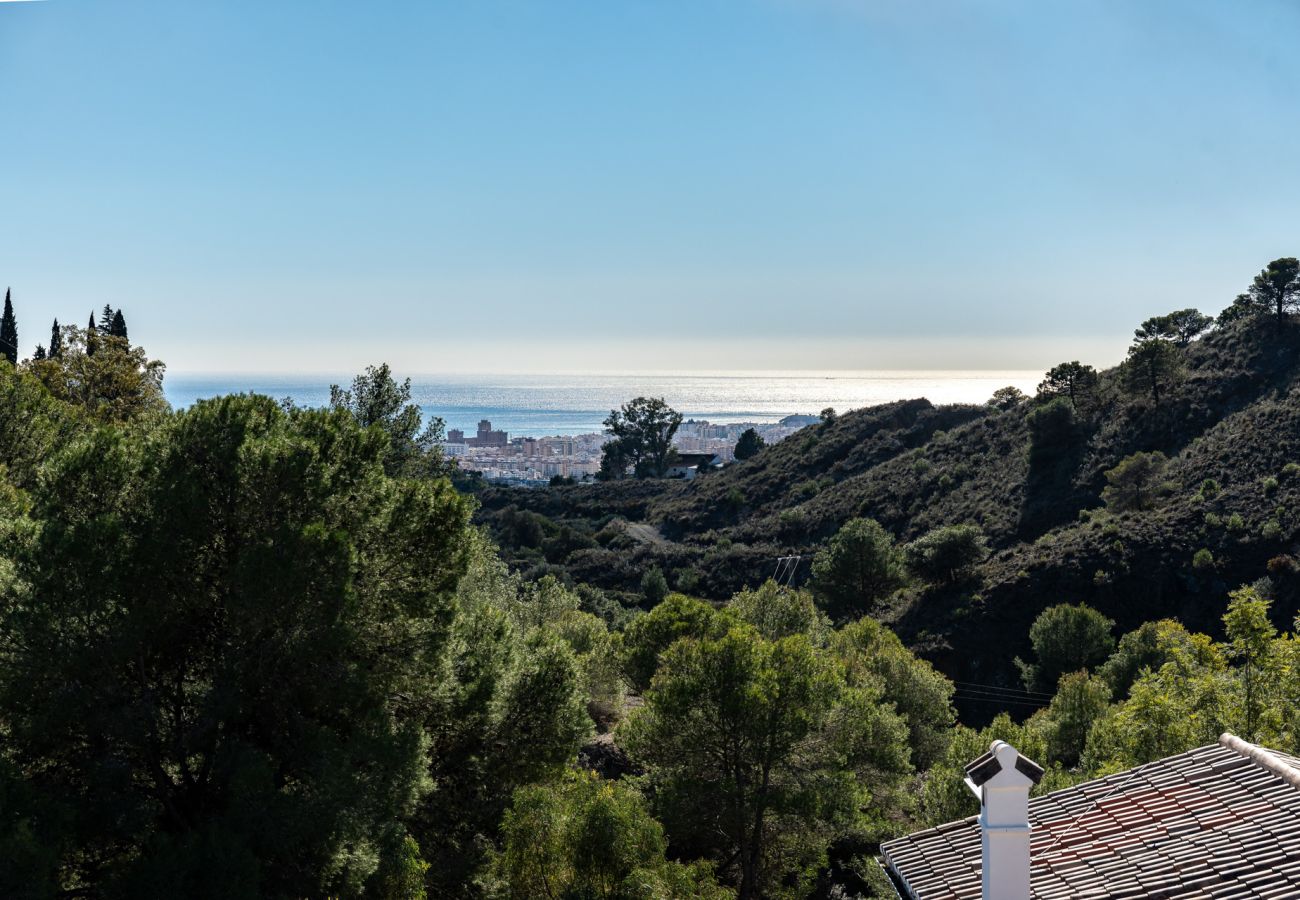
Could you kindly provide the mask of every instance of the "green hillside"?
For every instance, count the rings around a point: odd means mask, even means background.
[[[984,531],[991,553],[961,585],[914,585],[871,610],[953,677],[1014,684],[1013,656],[1026,652],[1028,627],[1040,610],[1059,601],[1087,602],[1128,628],[1160,616],[1178,616],[1191,628],[1214,632],[1226,587],[1265,576],[1270,560],[1291,553],[1300,517],[1300,473],[1287,464],[1300,461],[1300,400],[1293,390],[1300,360],[1300,325],[1250,318],[1228,322],[1180,350],[1184,377],[1158,402],[1122,390],[1120,369],[1102,372],[1091,400],[1057,423],[1046,422],[1047,397],[1033,398],[1004,411],[990,406],[937,406],[921,399],[856,410],[807,428],[751,458],[691,482],[625,481],[534,490],[491,488],[480,492],[480,520],[490,525],[515,565],[537,573],[553,572],[618,593],[635,604],[644,572],[657,565],[675,589],[718,601],[778,573],[799,585],[809,580],[811,558],[847,521],[860,516],[877,520],[902,542],[944,525],[973,522]],[[1101,499],[1108,469],[1140,451],[1158,451],[1170,458],[1155,508],[1111,513]],[[1272,610],[1279,624],[1289,623],[1297,608],[1288,562],[1280,559],[1273,567],[1282,600]],[[793,570],[778,558],[803,557]]]

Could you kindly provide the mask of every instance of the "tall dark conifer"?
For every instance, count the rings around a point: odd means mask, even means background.
[[[110,336],[119,337],[127,341],[128,337],[127,326],[122,312],[119,307],[114,314],[109,332]]]
[[[105,334],[111,334],[114,314],[114,311],[110,304],[105,304],[101,313],[98,326],[100,333]]]
[[[47,355],[45,347],[38,343],[32,358],[37,361],[46,359]]]
[[[98,330],[94,313],[92,309],[87,327],[86,340],[86,355],[93,355],[96,349]]]
[[[0,318],[0,353],[12,364],[16,365],[17,361],[18,336],[17,332],[16,321],[12,307],[10,290],[7,288],[4,303],[3,314]]]
[[[48,353],[49,358],[54,359],[61,358],[62,354],[62,338],[60,328],[60,324],[56,316],[53,322]]]

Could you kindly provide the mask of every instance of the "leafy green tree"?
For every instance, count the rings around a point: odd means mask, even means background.
[[[1047,761],[1073,767],[1078,763],[1084,751],[1089,733],[1093,725],[1105,715],[1110,707],[1111,693],[1105,679],[1091,675],[1085,671],[1075,671],[1061,676],[1054,696],[1045,716],[1048,724],[1047,747]]]
[[[733,596],[727,606],[727,612],[754,627],[765,639],[775,640],[798,634],[804,635],[820,646],[825,644],[831,632],[830,623],[819,611],[808,593],[784,587],[770,579],[756,590],[746,589]]]
[[[336,385],[330,386],[330,408],[348,411],[363,428],[376,427],[389,437],[389,449],[385,462],[385,470],[392,476],[425,477],[447,474],[440,448],[444,435],[442,418],[432,417],[421,427],[423,417],[419,407],[411,401],[411,382],[409,378],[400,383],[395,380],[388,365],[384,363],[377,367],[369,366],[364,373],[355,377],[350,388],[345,390]]]
[[[804,897],[807,878],[825,862],[827,844],[838,831],[858,820],[867,801],[867,787],[907,773],[906,726],[874,687],[850,688],[838,663],[799,635],[768,642],[749,626],[737,625],[721,638],[677,641],[665,654],[644,705],[620,730],[627,748],[647,769],[655,804],[674,844],[712,853],[724,873],[736,883],[740,900],[771,896]]]
[[[1200,313],[1197,309],[1190,308],[1147,319],[1135,332],[1135,337],[1138,341],[1153,339],[1170,341],[1179,347],[1185,347],[1214,323],[1214,318]]]
[[[672,445],[673,439],[682,421],[682,415],[667,405],[663,399],[639,397],[623,405],[620,410],[613,410],[604,422],[606,433],[614,438],[604,446],[604,454],[612,460],[609,476],[618,477],[630,465],[637,478],[665,478],[675,452]],[[616,475],[613,462],[620,464]]]
[[[1014,409],[1028,399],[1024,392],[1014,386],[1005,386],[994,391],[987,404],[1003,411]]]
[[[7,288],[4,303],[3,312],[0,316],[0,354],[12,365],[17,365],[18,359],[18,336],[15,316],[11,300],[11,291]]]
[[[988,554],[987,541],[981,528],[971,524],[938,527],[904,547],[904,557],[907,569],[918,577],[928,581],[947,584],[956,584],[971,576],[975,568]]]
[[[754,428],[747,428],[741,435],[733,451],[736,460],[744,461],[757,455],[767,444]]]
[[[1050,464],[1078,442],[1080,435],[1079,421],[1074,409],[1067,398],[1059,397],[1031,411],[1026,417],[1030,438],[1029,457],[1031,466],[1042,467]]]
[[[952,706],[954,685],[929,663],[913,655],[892,631],[873,619],[863,618],[846,626],[834,635],[831,646],[835,654],[845,665],[850,684],[863,684],[874,677],[883,686],[884,700],[892,704],[905,721],[908,729],[908,746],[917,769],[927,769],[943,756],[949,744],[956,713]]]
[[[1205,665],[1176,649],[1173,659],[1155,671],[1147,670],[1133,683],[1127,700],[1095,722],[1089,734],[1082,765],[1088,771],[1115,771],[1179,753],[1214,742],[1220,734],[1231,726],[1232,689],[1221,652],[1213,652],[1211,664]]]
[[[474,883],[500,835],[501,822],[515,791],[528,784],[552,782],[575,757],[581,741],[591,733],[591,723],[586,713],[582,679],[592,660],[580,658],[561,633],[561,624],[578,615],[574,597],[553,579],[531,584],[509,571],[482,534],[470,534],[467,572],[457,585],[455,619],[437,678],[433,702],[423,713],[432,791],[423,797],[409,826],[429,867],[424,878],[431,898],[477,898]]]
[[[1121,376],[1126,389],[1132,394],[1149,396],[1157,407],[1163,396],[1167,395],[1182,379],[1184,372],[1182,356],[1176,346],[1170,341],[1158,339],[1137,340],[1130,348],[1126,360],[1121,367]]]
[[[1163,479],[1168,460],[1165,455],[1157,451],[1134,453],[1104,473],[1108,484],[1102,490],[1102,498],[1109,509],[1117,512],[1153,509],[1159,498],[1173,489]]]
[[[662,601],[669,594],[669,587],[665,576],[658,566],[651,566],[643,575],[641,582],[641,591],[647,605],[653,607]]]
[[[1093,396],[1099,383],[1099,375],[1093,367],[1076,361],[1060,363],[1048,371],[1038,387],[1039,397],[1046,398],[1063,397],[1068,398],[1073,408],[1077,410]]]
[[[603,781],[591,773],[571,773],[557,783],[520,788],[503,825],[503,850],[494,858],[493,873],[511,900],[550,898],[557,900],[723,900],[734,895],[716,884],[707,863],[686,865],[665,859],[666,844],[662,827],[650,816],[640,795],[624,783]]]
[[[869,611],[873,605],[908,583],[902,552],[896,545],[893,536],[875,520],[860,518],[848,521],[825,547],[815,555],[812,565],[812,590],[831,616],[836,619],[855,618]]]
[[[638,617],[629,624],[624,633],[623,646],[624,669],[632,685],[640,691],[648,687],[658,667],[661,654],[681,638],[717,638],[728,629],[729,624],[726,617],[706,602],[675,593],[669,595],[646,614]]]
[[[41,470],[56,450],[70,442],[80,432],[90,427],[78,410],[56,400],[33,375],[0,365],[0,485],[8,483],[25,491],[31,491],[36,488]]]
[[[143,348],[129,346],[125,339],[66,327],[63,331],[61,353],[43,360],[27,362],[24,369],[37,378],[53,396],[64,402],[82,408],[99,422],[126,422],[158,415],[169,409],[161,388],[166,368],[162,362],[149,359]]]
[[[57,359],[62,356],[62,335],[57,317],[53,321],[47,356],[50,358]]]
[[[439,666],[455,608],[451,594],[463,570],[469,506],[446,482],[393,481],[383,475],[384,439],[335,411],[285,411],[267,397],[241,396],[199,403],[150,429],[103,428],[73,443],[54,459],[33,496],[32,526],[10,544],[14,578],[0,600],[0,721],[5,722],[5,756],[60,814],[46,825],[62,830],[59,879],[71,889],[89,885],[107,896],[272,897],[359,895],[388,855],[407,846],[403,822],[429,788],[423,717],[433,707]]]
[[[1217,324],[1221,326],[1234,322],[1254,317],[1258,315],[1260,311],[1248,293],[1243,293],[1237,295],[1229,306],[1222,310],[1216,320]]]
[[[1105,679],[1116,699],[1124,699],[1144,668],[1156,671],[1179,655],[1195,659],[1199,656],[1194,638],[1181,623],[1170,618],[1146,623],[1122,636],[1114,653],[1098,670],[1098,675]],[[1208,665],[1208,660],[1202,659],[1201,664]]]
[[[1300,306],[1300,259],[1289,257],[1272,260],[1254,279],[1248,291],[1252,304],[1262,312],[1274,315],[1279,326],[1284,322],[1288,313]]]
[[[1265,717],[1277,715],[1270,700],[1279,700],[1270,688],[1276,687],[1281,669],[1274,646],[1277,634],[1268,617],[1270,603],[1254,587],[1244,587],[1232,592],[1228,608],[1223,620],[1227,637],[1226,652],[1228,658],[1239,662],[1238,673],[1241,691],[1239,736],[1249,741],[1259,740]]]
[[[1017,659],[1027,689],[1041,691],[1050,691],[1056,688],[1061,676],[1098,665],[1108,658],[1115,645],[1111,632],[1114,622],[1092,608],[1082,604],[1076,605],[1061,604],[1046,608],[1035,620],[1030,629],[1030,638],[1036,662],[1032,666]]]
[[[951,742],[946,754],[926,775],[921,801],[922,818],[927,824],[938,825],[978,813],[980,804],[965,783],[965,765],[987,751],[994,740],[1002,740],[1011,744],[1027,757],[1041,762],[1046,770],[1043,778],[1031,793],[1036,796],[1066,787],[1078,780],[1072,777],[1057,764],[1050,764],[1048,758],[1049,723],[1040,713],[1023,722],[1016,722],[1006,713],[999,713],[985,729],[977,730],[959,725],[952,729]]]

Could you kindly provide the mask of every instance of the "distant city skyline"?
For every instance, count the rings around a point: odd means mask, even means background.
[[[23,355],[47,340],[52,318],[78,325],[106,303],[125,310],[133,337],[175,372],[349,372],[383,360],[403,374],[442,372],[949,369],[1033,369],[1076,358],[1101,366],[1119,362],[1134,327],[1147,316],[1190,305],[1216,313],[1272,258],[1300,253],[1293,220],[1300,196],[1292,159],[1300,132],[1300,8],[1281,0],[1047,4],[1023,0],[694,0],[690,3],[453,2],[84,2],[0,3],[0,80],[7,132],[0,152],[0,288],[12,286]]]

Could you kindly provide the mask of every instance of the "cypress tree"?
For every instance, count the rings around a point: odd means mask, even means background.
[[[98,332],[94,312],[92,309],[87,327],[86,340],[86,353],[88,356],[94,354],[96,347],[96,336]]]
[[[7,289],[4,303],[3,314],[0,318],[0,353],[12,364],[17,365],[17,358],[18,338],[15,318],[12,306],[10,289]]]
[[[48,356],[53,359],[61,358],[62,354],[62,340],[59,322],[56,316],[53,322],[51,333]]]
[[[128,335],[127,326],[122,312],[119,308],[114,314],[109,333],[113,336],[128,340]]]

